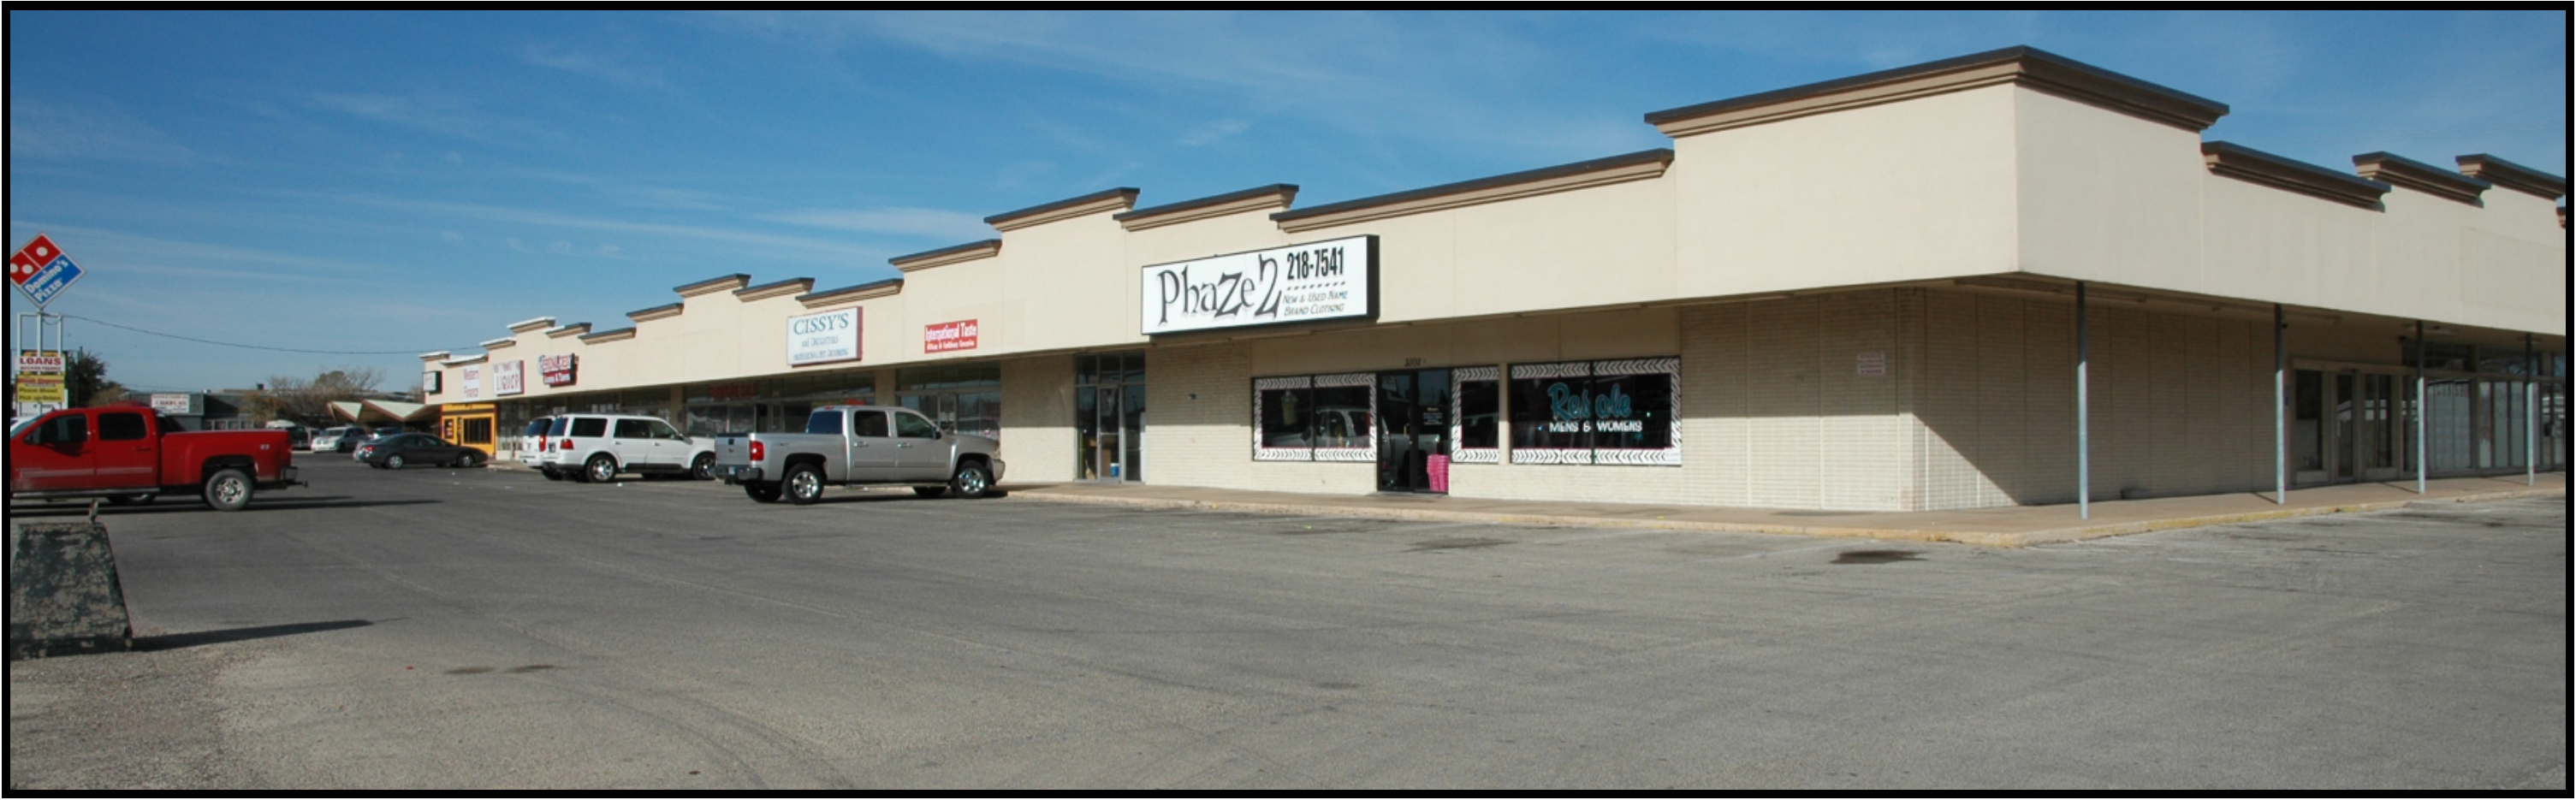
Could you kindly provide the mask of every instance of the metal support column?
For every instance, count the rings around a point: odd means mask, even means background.
[[[2416,368],[2415,412],[2416,422],[2416,471],[2418,478],[2418,495],[2429,493],[2429,454],[2428,423],[2430,407],[2426,374],[2429,352],[2424,323],[2419,319],[2415,324],[2415,345],[2417,349]]]
[[[2087,313],[2087,284],[2079,281],[2076,285],[2077,358],[2076,365],[2076,413],[2078,453],[2079,513],[2081,519],[2090,520],[2089,375],[2089,329]]]
[[[2539,448],[2539,423],[2538,394],[2540,368],[2533,335],[2526,333],[2526,378],[2525,382],[2526,418],[2526,453],[2527,485],[2536,487],[2537,465],[2540,457]]]
[[[2289,485],[2288,454],[2287,389],[2286,322],[2282,305],[2274,304],[2275,390],[2275,417],[2276,505],[2286,505]]]

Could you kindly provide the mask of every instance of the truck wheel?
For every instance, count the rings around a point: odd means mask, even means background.
[[[969,462],[960,466],[951,483],[951,489],[956,496],[965,499],[980,499],[986,496],[992,488],[990,473],[980,462]]]
[[[693,480],[702,481],[713,480],[716,461],[714,454],[710,453],[700,454],[693,462],[688,476]]]
[[[747,495],[756,502],[763,503],[775,503],[782,497],[781,485],[775,483],[753,482],[743,484]]]
[[[247,506],[256,490],[252,477],[238,469],[228,468],[219,470],[207,478],[204,487],[204,498],[211,507],[219,511],[237,511]]]
[[[617,473],[616,461],[609,455],[601,454],[595,456],[588,461],[582,475],[586,482],[599,483],[613,482]]]
[[[783,483],[786,498],[794,505],[809,505],[819,500],[823,492],[823,476],[817,468],[807,464],[801,464],[790,468],[785,475]]]

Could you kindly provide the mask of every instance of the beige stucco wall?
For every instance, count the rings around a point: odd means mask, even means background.
[[[1685,296],[1721,296],[2010,272],[2017,264],[2014,205],[2017,172],[2015,88],[1992,87],[1688,137],[1675,141],[1676,158],[1665,179],[1673,181],[1677,212],[1678,292]]]
[[[1150,482],[1288,491],[1373,492],[1373,464],[1251,462],[1252,377],[1679,355],[1684,364],[1682,468],[1455,465],[1452,491],[1460,496],[1697,503],[1828,510],[1946,509],[2074,500],[2073,309],[2067,297],[1961,290],[1953,279],[2019,274],[2218,299],[2098,302],[2093,353],[2095,497],[2267,489],[2272,476],[2269,304],[2292,305],[2291,352],[2299,358],[2395,365],[2412,319],[2469,329],[2460,340],[2495,345],[2522,331],[2562,340],[2566,330],[2567,239],[2550,201],[2499,187],[2474,206],[2399,187],[2376,209],[2356,208],[2210,173],[2196,133],[2020,87],[1999,84],[1682,137],[1662,175],[1288,233],[1262,208],[1129,231],[1113,218],[1123,206],[1002,232],[999,254],[909,272],[899,294],[810,310],[791,296],[744,302],[725,290],[687,298],[681,315],[639,323],[632,339],[592,344],[531,331],[491,358],[527,361],[528,398],[817,373],[870,371],[890,393],[894,369],[937,360],[1000,360],[1006,449],[1014,481],[1070,480],[1074,471],[1071,361],[1079,352],[1150,349],[1144,472]],[[1374,324],[1229,330],[1147,339],[1138,333],[1140,267],[1361,234],[1380,237],[1380,317]],[[864,364],[788,369],[784,319],[854,305],[864,309]],[[921,352],[924,326],[971,319],[982,326],[978,349],[935,355]],[[580,355],[580,385],[553,391],[538,381],[537,355]],[[1887,375],[1860,375],[1863,354],[1884,355]],[[639,286],[634,306],[668,302]]]

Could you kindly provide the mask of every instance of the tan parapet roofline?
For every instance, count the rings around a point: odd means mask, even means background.
[[[1129,232],[1266,209],[1288,209],[1300,188],[1286,183],[1267,186],[1130,211],[1114,217]]]
[[[2195,132],[2205,130],[2230,111],[2225,104],[2112,72],[2029,47],[2013,47],[1929,63],[1651,113],[1644,120],[1669,136],[1680,137],[1998,85],[2015,85]]]
[[[989,239],[980,241],[890,258],[889,263],[905,273],[997,256],[1003,247],[1000,239]]]
[[[892,296],[900,293],[904,283],[903,279],[897,278],[801,295],[796,299],[807,308],[816,308],[841,303]]]
[[[486,362],[489,357],[488,353],[452,358],[440,362],[442,366],[452,367],[476,364]]]
[[[512,347],[517,344],[517,340],[512,337],[503,337],[483,342],[479,345],[488,351],[491,350]]]
[[[1102,213],[1123,212],[1131,208],[1140,191],[1134,188],[1117,188],[996,215],[985,218],[986,223],[998,230],[1007,231],[1068,219]]]
[[[2567,195],[2568,183],[2566,178],[2545,173],[2505,160],[2482,154],[2458,156],[2455,160],[2463,173],[2475,178],[2489,182],[2496,186],[2530,194],[2551,200],[2557,200]]]
[[[2431,194],[2443,198],[2474,205],[2481,205],[2483,192],[2495,185],[2490,182],[2384,152],[2375,152],[2352,157],[2360,177]]]
[[[507,329],[516,334],[523,334],[547,329],[553,327],[556,321],[554,317],[541,317],[509,325]]]
[[[2370,210],[2383,210],[2381,198],[2393,188],[2390,184],[2361,178],[2225,142],[2205,142],[2202,146],[2205,162],[2213,174]]]
[[[634,326],[584,335],[579,338],[586,344],[601,343],[625,340],[634,338],[637,334],[637,330]]]
[[[575,323],[558,327],[547,331],[547,335],[551,338],[563,338],[569,336],[578,336],[587,335],[592,327],[591,323]]]
[[[811,277],[802,277],[738,289],[733,292],[738,301],[747,302],[808,293],[815,281]]]
[[[672,290],[684,298],[713,293],[719,291],[728,291],[742,288],[748,284],[750,275],[736,273],[676,287]]]
[[[442,361],[452,356],[451,351],[434,351],[419,355],[418,358],[424,362],[433,361]]]
[[[685,303],[675,303],[631,312],[626,315],[631,321],[640,323],[647,321],[675,317],[681,315],[685,310]]]
[[[1675,155],[1669,148],[1641,152],[1348,201],[1272,214],[1270,218],[1284,231],[1295,232],[1601,186],[1661,177]]]

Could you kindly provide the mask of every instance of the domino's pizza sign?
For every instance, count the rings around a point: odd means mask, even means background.
[[[9,280],[38,305],[43,306],[82,276],[82,270],[45,235],[40,233],[31,241],[14,252],[10,259]]]

